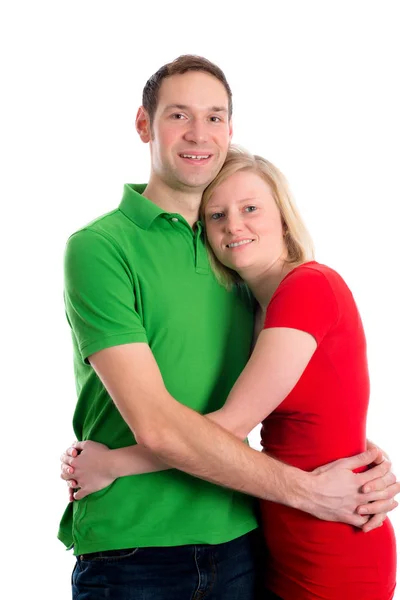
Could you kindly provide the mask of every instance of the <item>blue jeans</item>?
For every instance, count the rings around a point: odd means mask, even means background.
[[[73,600],[253,600],[258,599],[258,573],[257,564],[261,559],[263,549],[259,531],[254,531],[230,542],[216,545],[193,545],[173,547],[138,548],[95,553],[78,557],[72,576]]]

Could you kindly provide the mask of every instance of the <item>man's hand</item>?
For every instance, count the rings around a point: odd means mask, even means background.
[[[367,494],[371,492],[379,492],[381,498],[367,504],[364,498],[363,504],[358,507],[357,512],[362,515],[369,516],[368,520],[362,527],[363,531],[367,532],[382,525],[389,512],[397,507],[398,503],[393,497],[400,492],[400,482],[396,482],[396,477],[391,469],[391,462],[386,452],[381,449],[375,444],[367,439],[367,449],[377,448],[379,452],[378,459],[372,464],[379,464],[387,460],[389,467],[389,472],[383,477],[367,482],[362,488],[362,492]]]
[[[75,442],[61,457],[61,478],[68,482],[69,490],[69,501],[79,500],[110,485],[115,479],[112,475],[108,460],[110,451],[108,447],[102,444],[91,441],[85,441],[81,442]],[[78,492],[73,490],[79,488]]]
[[[306,498],[304,507],[299,507],[324,520],[344,522],[362,528],[368,523],[367,532],[379,526],[382,521],[381,517],[375,521],[369,520],[367,516],[360,514],[358,507],[368,503],[368,514],[382,513],[392,508],[392,499],[400,490],[400,484],[393,484],[393,475],[390,471],[391,465],[389,461],[383,458],[382,452],[376,446],[354,457],[338,460],[318,468],[312,472],[312,504],[308,504]],[[372,463],[377,463],[372,469],[359,473],[352,472]],[[374,481],[374,489],[366,493],[361,490],[369,486]]]

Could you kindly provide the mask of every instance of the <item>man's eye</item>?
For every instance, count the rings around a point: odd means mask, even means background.
[[[222,121],[223,120],[219,117],[217,116],[213,116],[209,119],[213,122],[217,123]]]
[[[251,206],[247,206],[245,209],[246,212],[253,212],[258,209],[256,208],[258,207],[256,207],[252,205]]]
[[[175,113],[171,115],[171,118],[176,120],[180,120],[184,119],[184,115],[181,113]]]

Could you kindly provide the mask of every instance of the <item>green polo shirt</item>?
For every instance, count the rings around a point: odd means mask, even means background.
[[[80,440],[91,439],[115,448],[135,444],[135,439],[88,361],[88,357],[99,350],[126,343],[145,342],[149,344],[160,369],[166,388],[175,399],[203,414],[220,408],[249,357],[253,319],[252,301],[246,289],[229,292],[218,284],[209,266],[200,221],[193,230],[181,215],[166,212],[141,195],[145,186],[125,185],[122,201],[118,209],[100,218],[71,236],[67,245],[65,263],[65,296],[66,312],[72,334],[76,383],[78,399],[73,422],[76,437]],[[119,478],[109,487],[68,506],[61,521],[59,538],[77,554],[124,548],[208,543],[213,544],[229,541],[257,527],[252,498],[212,484],[173,469],[167,471]]]

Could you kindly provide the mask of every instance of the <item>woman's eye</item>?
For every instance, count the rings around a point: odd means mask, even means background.
[[[245,209],[246,212],[253,212],[257,210],[257,207],[253,206],[247,206]]]
[[[213,220],[217,220],[221,218],[222,216],[223,218],[223,213],[219,212],[220,213],[214,213],[210,215],[210,218]]]

